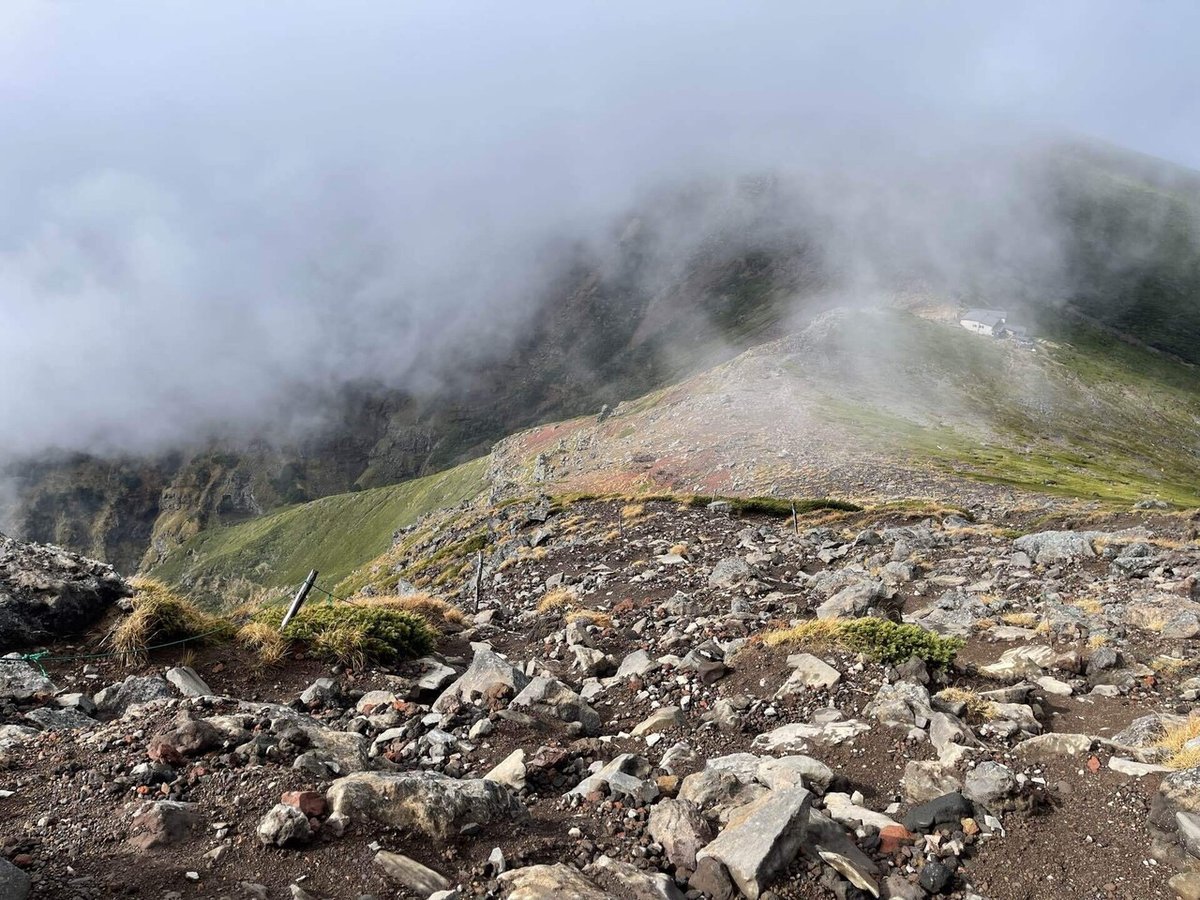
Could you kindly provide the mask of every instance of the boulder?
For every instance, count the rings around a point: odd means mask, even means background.
[[[520,791],[526,786],[525,750],[518,748],[511,753],[491,770],[483,776],[485,780],[493,781],[506,786],[515,791]]]
[[[94,696],[94,701],[100,710],[122,716],[131,708],[155,701],[172,698],[174,694],[169,683],[161,677],[128,675],[123,682],[104,688]]]
[[[271,808],[260,822],[256,830],[259,841],[266,846],[282,847],[304,843],[311,839],[312,833],[308,817],[296,807],[284,803],[280,803]]]
[[[952,768],[937,760],[920,761],[910,760],[906,764],[902,782],[906,799],[911,803],[922,803],[961,789],[962,785]]]
[[[711,842],[700,851],[697,859],[715,859],[723,865],[736,885],[749,900],[756,900],[769,882],[786,869],[804,844],[807,834],[805,826],[813,795],[802,787],[793,787],[774,791],[740,811],[738,816]]]
[[[22,542],[0,533],[0,647],[10,648],[53,640],[84,632],[98,621],[115,601],[133,594],[132,588],[108,565],[53,546]]]
[[[181,666],[168,669],[165,674],[166,680],[178,690],[184,697],[194,697],[213,696],[213,691],[191,667]]]
[[[671,877],[663,873],[644,871],[628,863],[619,861],[603,855],[592,864],[599,880],[609,883],[614,889],[615,896],[628,897],[634,900],[683,900],[684,896]]]
[[[1061,733],[1050,733],[1029,738],[1016,745],[1015,752],[1029,757],[1040,758],[1063,756],[1078,756],[1090,751],[1096,742],[1094,738],[1083,734]]]
[[[447,890],[451,887],[450,881],[439,873],[404,855],[380,849],[374,857],[374,865],[389,879],[422,897],[428,897],[435,892]]]
[[[787,660],[794,670],[776,693],[776,699],[781,699],[813,689],[827,689],[837,684],[841,678],[840,672],[817,657],[807,653],[790,655]]]
[[[651,808],[647,828],[652,839],[662,845],[667,859],[679,869],[695,870],[697,853],[713,839],[712,829],[695,804],[685,800],[668,798],[660,801]]]
[[[0,698],[11,699],[19,702],[26,701],[43,694],[48,696],[56,692],[57,688],[52,682],[30,663],[23,660],[18,653],[10,653],[0,659]]]
[[[671,706],[657,710],[633,728],[631,733],[635,736],[640,736],[659,733],[675,728],[684,726],[686,721],[680,707]]]
[[[599,888],[576,870],[562,863],[530,866],[505,872],[498,876],[498,880],[508,887],[507,900],[612,900],[612,895]]]
[[[165,800],[143,804],[135,810],[130,829],[129,843],[140,850],[148,850],[168,846],[184,839],[189,833],[202,829],[203,822],[195,804]]]
[[[753,577],[753,571],[749,564],[739,557],[729,557],[721,560],[714,566],[709,576],[708,583],[711,588],[730,588]]]
[[[1045,565],[1082,558],[1090,558],[1096,556],[1093,542],[1105,533],[1095,531],[1048,531],[1021,536],[1014,541],[1014,549],[1028,555],[1033,562]]]
[[[786,752],[807,750],[813,745],[838,745],[870,730],[870,725],[857,719],[832,718],[828,720],[818,720],[814,715],[814,721],[807,723],[795,723],[782,726],[771,731],[757,736],[752,743],[755,748],[770,751],[782,751]]]
[[[466,823],[486,825],[494,821],[521,820],[527,817],[527,811],[509,787],[487,779],[455,779],[433,772],[410,772],[394,773],[360,772],[335,780],[326,795],[331,812],[341,814],[351,819],[410,829],[435,838],[445,839],[456,833]]]
[[[32,881],[28,874],[5,858],[0,857],[0,898],[7,900],[25,900],[30,894],[32,887]]]
[[[531,682],[527,675],[487,646],[478,645],[471,664],[461,676],[447,687],[434,703],[434,709],[445,712],[455,700],[469,701],[484,695],[500,686],[505,686],[517,695]]]
[[[32,710],[25,714],[24,718],[46,731],[67,731],[92,727],[98,724],[95,720],[74,709],[58,709],[47,707],[41,707]]]

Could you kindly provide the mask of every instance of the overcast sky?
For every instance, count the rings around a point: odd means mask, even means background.
[[[501,316],[537,287],[530,249],[547,234],[582,233],[664,179],[833,164],[871,168],[884,159],[922,159],[1033,134],[1090,136],[1200,168],[1200,4],[1193,2],[890,3],[524,2],[489,3],[51,2],[4,1],[0,21],[0,450],[46,446],[142,448],[181,440],[226,421],[252,421],[302,383],[318,387],[369,374],[405,383],[413,361],[448,345],[449,336],[485,315]]]

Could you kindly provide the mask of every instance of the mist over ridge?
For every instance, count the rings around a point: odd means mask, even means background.
[[[604,269],[627,248],[631,220],[654,237],[636,289],[652,293],[670,282],[714,241],[817,247],[827,279],[848,298],[890,288],[898,272],[934,278],[959,290],[1056,292],[1063,269],[1061,238],[1030,162],[1044,147],[1086,134],[1194,164],[1177,112],[1196,71],[1170,37],[1194,11],[1182,4],[1139,13],[1113,4],[1011,5],[1002,15],[936,6],[851,5],[838,13],[807,6],[747,9],[730,4],[495,8],[477,4],[417,5],[389,11],[365,4],[301,4],[284,15],[229,3],[190,9],[131,3],[113,15],[79,7],[16,4],[4,11],[0,94],[12,127],[0,174],[8,202],[0,215],[0,331],[8,337],[0,379],[13,387],[0,401],[0,452],[25,454],[49,447],[98,452],[152,452],[212,435],[301,434],[345,384],[364,379],[411,391],[436,390],[464,367],[510,347],[572,264]],[[1120,41],[1153,42],[1159,53],[1136,55],[1142,69],[1105,70],[1111,49]],[[774,200],[746,199],[744,181],[769,181]],[[1163,91],[1159,70],[1174,61],[1173,89]]]

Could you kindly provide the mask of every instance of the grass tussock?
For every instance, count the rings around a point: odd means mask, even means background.
[[[1027,628],[1033,628],[1038,622],[1038,617],[1035,613],[1029,612],[1015,612],[1002,614],[1000,618],[1005,624],[1016,627]]]
[[[544,615],[555,613],[563,613],[575,606],[575,596],[569,589],[560,588],[549,592],[540,599],[536,608],[538,613]]]
[[[675,555],[686,558],[688,556],[689,548],[689,544],[686,542],[681,542],[673,545],[668,549],[668,554]]]
[[[229,620],[206,612],[189,599],[156,579],[136,578],[131,583],[135,591],[132,601],[133,609],[110,633],[106,639],[113,649],[129,660],[144,655],[148,648],[186,639],[219,641],[231,637],[235,629]]]
[[[790,628],[768,633],[764,638],[766,646],[791,646],[815,649],[826,649],[834,646],[861,653],[886,664],[902,663],[915,656],[936,667],[945,667],[951,664],[964,643],[961,639],[943,637],[914,625],[896,623],[889,620],[866,617],[854,619],[813,620]]]
[[[622,520],[629,522],[633,522],[642,516],[645,511],[645,503],[631,503],[623,506],[620,512]]]
[[[772,630],[763,637],[763,643],[769,647],[790,647],[810,649],[828,649],[838,645],[841,629],[838,620],[827,620],[815,619],[788,628]]]
[[[239,644],[256,653],[260,663],[269,666],[275,665],[281,662],[287,654],[289,643],[279,631],[277,625],[271,625],[264,622],[251,621],[242,626],[238,631],[236,636]]]
[[[1177,726],[1169,727],[1155,745],[1171,754],[1164,764],[1176,769],[1192,768],[1200,765],[1200,747],[1188,747],[1189,743],[1200,736],[1200,715],[1193,714]]]
[[[594,625],[601,628],[609,628],[612,624],[612,619],[609,614],[594,610],[584,609],[579,609],[569,612],[564,619],[569,623],[577,622],[587,625]]]
[[[939,692],[938,697],[950,703],[960,703],[965,706],[968,719],[974,722],[984,722],[995,718],[996,710],[994,704],[983,698],[974,691],[956,687],[952,687]]]

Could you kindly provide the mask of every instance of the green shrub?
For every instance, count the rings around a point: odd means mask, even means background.
[[[410,611],[383,606],[336,604],[318,604],[302,608],[283,632],[285,639],[306,643],[312,651],[353,668],[361,668],[370,662],[389,663],[425,655],[434,649],[439,634],[423,616]],[[284,611],[283,607],[268,607],[256,614],[254,619],[268,624],[280,622]]]
[[[902,663],[915,656],[936,667],[946,667],[952,663],[958,651],[966,644],[961,638],[943,637],[912,624],[900,624],[887,620],[875,618],[860,618],[841,623],[839,642],[848,649],[863,653],[883,662],[891,664]]]

